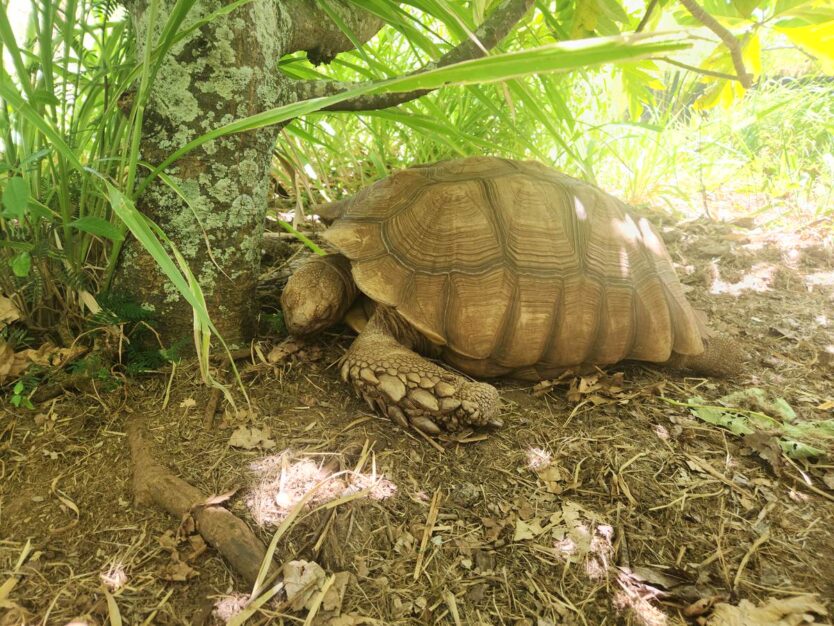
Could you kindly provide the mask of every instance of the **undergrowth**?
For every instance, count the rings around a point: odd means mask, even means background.
[[[771,198],[790,198],[802,211],[786,219],[830,218],[834,168],[834,86],[814,61],[801,67],[782,61],[786,40],[773,39],[768,28],[800,19],[800,10],[767,0],[759,3],[762,14],[738,21],[746,42],[764,46],[761,58],[744,49],[754,71],[763,68],[757,86],[741,98],[727,100],[729,107],[704,108],[704,99],[723,85],[655,58],[595,67],[576,61],[580,69],[442,89],[396,108],[357,114],[308,113],[286,126],[277,145],[274,174],[277,185],[303,206],[335,199],[404,166],[476,154],[536,159],[598,184],[628,200],[678,215],[702,210],[698,198],[709,193],[762,193]],[[51,0],[33,0],[26,28],[11,25],[6,6],[0,14],[0,43],[4,56],[0,95],[0,293],[13,298],[21,319],[0,338],[25,347],[45,338],[68,345],[100,311],[125,235],[136,236],[197,312],[204,345],[212,330],[201,292],[166,236],[144,221],[133,203],[151,178],[138,156],[142,108],[163,55],[184,32],[189,3],[179,3],[144,59],[137,59],[136,42],[122,7],[105,0],[83,0],[67,5]],[[437,57],[477,29],[488,3],[440,3],[420,1],[384,12],[389,25],[360,50],[340,55],[328,66],[313,67],[303,54],[288,55],[278,67],[289,76],[357,81],[382,80],[403,75]],[[577,4],[542,1],[491,56],[575,39],[634,32],[647,7],[608,2],[609,13],[590,26],[577,18]],[[669,7],[653,16],[647,30],[688,23],[680,8]],[[727,50],[709,45],[699,64],[727,63]],[[292,118],[289,112],[276,114],[271,123]],[[247,118],[241,129],[257,123]]]

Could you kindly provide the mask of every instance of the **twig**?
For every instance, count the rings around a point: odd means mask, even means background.
[[[638,33],[643,31],[649,20],[659,0],[651,0],[647,7],[644,15],[637,27],[634,31]]]
[[[443,597],[449,609],[449,611],[456,626],[461,626],[462,622],[461,623],[460,615],[457,604],[456,599],[453,593],[449,589],[445,589],[443,593]]]
[[[499,5],[477,30],[474,34],[443,55],[437,62],[431,63],[409,75],[416,75],[431,69],[485,56],[484,50],[492,49],[505,37],[527,12],[535,0],[504,0]],[[384,109],[416,99],[432,91],[431,89],[422,89],[409,92],[370,95],[358,97],[331,105],[323,110],[356,111]],[[336,94],[358,86],[363,83],[349,83],[334,81],[298,80],[292,86],[295,90],[296,101]]]
[[[737,80],[737,76],[722,72],[701,68],[677,61],[668,57],[658,57],[658,60],[696,73],[723,79],[730,80]]]
[[[204,410],[203,419],[203,426],[205,430],[210,430],[213,428],[214,420],[217,409],[221,396],[222,391],[218,388],[213,388]]]
[[[747,89],[751,88],[753,84],[753,80],[752,75],[748,73],[745,67],[743,59],[741,45],[738,39],[712,16],[693,0],[680,0],[681,4],[691,13],[693,17],[718,36],[730,51],[732,60],[737,74],[735,78]]]
[[[770,532],[768,528],[755,540],[742,559],[740,563],[736,574],[733,581],[733,589],[737,590],[742,574],[751,556],[756,552],[761,545],[770,539]]]
[[[753,495],[747,490],[741,487],[729,479],[717,470],[712,467],[709,463],[689,454],[683,455],[700,469],[714,478],[715,478],[737,492],[744,496],[752,499]]]
[[[439,510],[440,488],[434,494],[430,503],[426,524],[421,542],[413,575],[413,578],[416,582],[420,576],[427,546],[430,537],[433,531],[437,518]]]
[[[412,426],[411,430],[415,433],[422,438],[433,447],[441,453],[445,453],[445,449],[436,441],[432,437],[425,433],[420,429],[416,427]]]
[[[800,477],[792,477],[805,488],[830,501],[834,502],[834,496],[811,484],[809,479],[805,476],[805,474],[790,457],[783,455],[783,457],[795,471],[799,473]]]

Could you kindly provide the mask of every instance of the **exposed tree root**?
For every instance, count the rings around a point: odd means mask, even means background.
[[[133,471],[133,486],[137,504],[154,505],[181,519],[191,515],[197,530],[206,542],[220,553],[234,570],[252,584],[256,580],[260,566],[266,554],[266,549],[247,524],[199,490],[177,476],[155,460],[152,453],[147,429],[142,416],[132,416],[127,419],[126,429],[131,452]]]

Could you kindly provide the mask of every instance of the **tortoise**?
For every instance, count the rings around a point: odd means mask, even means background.
[[[492,385],[467,379],[424,357],[437,358],[460,372],[478,378],[505,376],[526,380],[550,379],[567,370],[609,365],[627,359],[664,364],[712,375],[726,375],[736,370],[739,353],[732,341],[707,337],[707,331],[687,301],[660,236],[647,219],[633,217],[624,203],[594,186],[535,162],[486,157],[473,157],[404,169],[360,191],[356,196],[329,205],[320,213],[337,218],[323,236],[337,253],[313,257],[291,276],[280,298],[289,333],[305,336],[345,319],[360,332],[342,360],[341,375],[373,406],[402,425],[411,425],[432,434],[469,425],[500,424],[498,391]]]

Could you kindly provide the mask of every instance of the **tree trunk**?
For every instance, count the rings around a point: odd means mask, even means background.
[[[283,54],[305,50],[313,63],[329,63],[336,55],[370,39],[382,26],[382,21],[358,8],[351,0],[328,0],[326,13],[317,0],[252,0],[225,16],[216,18],[176,44],[168,53],[156,77],[144,112],[140,156],[143,161],[155,166],[187,142],[225,124],[293,101],[345,90],[345,84],[326,81],[294,81],[280,74],[275,67]],[[202,289],[213,323],[230,346],[245,344],[253,334],[257,314],[256,291],[262,231],[266,211],[270,161],[278,130],[274,127],[227,136],[208,143],[186,155],[166,171],[176,189],[161,180],[154,181],[138,201],[138,208],[162,229],[184,257]],[[192,311],[187,302],[161,273],[153,260],[134,239],[125,243],[112,287],[151,312],[164,346],[192,337]],[[479,45],[467,38],[437,61],[443,65],[483,55],[483,50],[497,44],[532,5],[534,0],[501,0],[475,34]],[[381,97],[357,98],[339,107],[354,110],[384,108],[421,96],[424,90]],[[126,0],[136,33],[141,59],[150,21],[148,0]],[[183,28],[225,6],[224,0],[196,0]],[[153,41],[157,40],[176,0],[160,0]],[[346,26],[347,37],[337,24]]]
[[[181,252],[203,290],[212,320],[229,344],[241,344],[252,336],[256,314],[255,290],[260,256],[260,242],[267,203],[268,173],[277,129],[270,128],[228,136],[204,145],[177,162],[167,171],[184,197],[160,180],[155,181],[138,201],[138,208],[160,226]],[[256,0],[204,26],[170,50],[152,86],[142,128],[141,159],[155,165],[183,144],[219,126],[283,103],[282,86],[273,67],[290,38],[291,23],[281,15],[281,5],[273,0]],[[114,282],[114,289],[127,294],[152,312],[165,345],[192,336],[192,313],[189,305],[162,273],[137,241],[127,241]],[[139,43],[144,43],[148,25],[148,6],[140,0],[130,7]],[[222,6],[219,0],[196,2],[189,19],[196,20]],[[157,24],[163,24],[175,0],[163,0]]]

